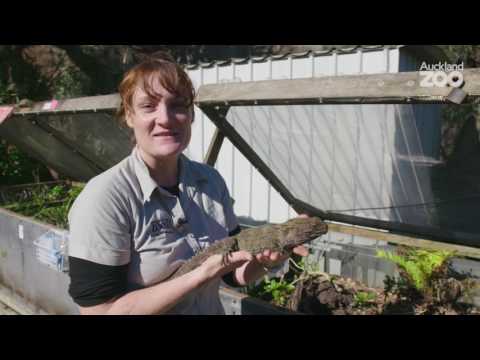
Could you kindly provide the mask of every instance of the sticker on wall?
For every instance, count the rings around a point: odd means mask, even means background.
[[[35,254],[38,260],[42,263],[55,270],[62,272],[68,271],[68,254],[67,250],[68,238],[68,232],[64,231],[50,230],[45,233],[38,238],[34,240]]]

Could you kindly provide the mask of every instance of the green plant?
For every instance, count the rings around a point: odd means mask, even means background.
[[[289,272],[280,278],[276,278],[270,279],[265,275],[264,280],[256,285],[247,287],[247,293],[251,296],[260,298],[267,301],[271,301],[278,306],[285,306],[291,294],[295,291],[296,287],[295,285],[298,281],[303,280],[311,276],[320,275],[318,274],[326,275],[325,273],[321,272],[318,264],[309,261],[304,256],[296,263],[291,257],[289,260],[294,267],[291,267]]]
[[[308,257],[303,257],[297,262],[296,262],[291,258],[289,258],[290,263],[297,269],[301,271],[303,276],[311,276],[320,274],[324,274],[320,269],[320,265],[317,263],[308,261]]]
[[[376,298],[375,294],[371,292],[362,291],[358,291],[354,296],[354,306],[361,307],[367,306],[371,304]]]
[[[57,185],[55,186],[49,190],[46,196],[47,200],[59,200],[65,192],[65,187],[60,185]]]
[[[8,204],[4,207],[10,210],[14,211],[23,215],[32,217],[38,220],[46,222],[66,229],[68,222],[68,213],[74,201],[83,189],[83,185],[76,185],[70,187],[66,185],[57,185],[49,189],[47,186],[40,186],[29,193],[28,199],[19,199],[18,201]]]
[[[19,98],[18,100],[17,92],[14,85],[12,84],[7,84],[0,80],[0,104],[5,104],[18,102]]]
[[[56,206],[50,207],[46,207],[42,208],[39,212],[34,215],[34,217],[40,220],[47,222],[52,223],[65,229],[68,225],[68,213],[74,201],[83,189],[83,186],[74,186],[67,190],[61,186],[57,186],[48,191],[47,198],[55,200],[61,200],[60,204]]]
[[[259,298],[266,301],[271,302],[276,305],[281,306],[285,306],[290,296],[293,292],[295,290],[295,286],[289,281],[284,278],[274,278],[270,279],[266,275],[263,280],[259,282],[255,285],[249,285],[246,290],[247,294],[253,297]]]
[[[393,290],[396,288],[412,288],[424,295],[427,293],[432,281],[435,277],[437,273],[441,272],[445,269],[448,262],[455,254],[449,251],[440,251],[417,249],[403,249],[397,254],[381,250],[377,251],[377,257],[389,260],[395,263],[399,268],[401,278],[397,281],[391,278],[387,277],[385,284],[386,289]]]
[[[74,68],[71,66],[63,66],[59,74],[52,82],[52,96],[57,99],[71,98],[75,97],[79,97],[83,95],[85,91],[84,87],[85,88],[88,84],[88,80],[83,76],[81,74],[79,70]]]
[[[5,140],[0,138],[0,185],[9,185],[22,184],[36,182],[43,180],[45,181],[52,180],[46,169],[43,165],[37,162],[21,151],[15,146],[10,144]]]
[[[281,306],[285,306],[289,296],[295,289],[295,286],[283,279],[270,279],[266,278],[263,291],[267,294],[270,294],[272,298],[274,304]]]

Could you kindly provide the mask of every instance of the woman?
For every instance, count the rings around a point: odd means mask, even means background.
[[[198,268],[178,278],[168,279],[183,262],[208,245],[240,231],[225,182],[216,170],[206,165],[191,161],[181,154],[189,144],[194,113],[193,105],[194,89],[188,76],[181,67],[165,56],[145,60],[127,72],[119,88],[122,102],[120,114],[133,131],[136,143],[131,155],[110,169],[90,180],[74,204],[69,214],[70,232],[69,253],[71,282],[69,292],[73,299],[79,306],[81,314],[154,314],[169,313],[192,314],[223,314],[218,292],[221,278],[242,287],[265,274],[265,269],[282,263],[288,257],[277,252],[266,251],[255,256],[241,250],[229,255],[228,265],[224,264],[220,255],[211,256]],[[307,249],[300,247],[295,252],[305,255]]]

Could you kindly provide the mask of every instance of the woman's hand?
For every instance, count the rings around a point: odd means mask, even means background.
[[[261,275],[264,267],[270,268],[278,266],[287,260],[290,256],[290,254],[277,251],[266,250],[254,256],[246,251],[239,251],[228,254],[225,263],[222,255],[214,255],[210,257],[198,268],[205,282],[216,277],[220,277],[236,269],[237,277],[236,275],[237,282],[241,285],[247,284],[257,278]],[[293,253],[304,257],[309,255],[308,250],[302,244],[292,249]],[[298,217],[308,217],[308,215],[302,214]]]
[[[225,257],[220,254],[213,255],[208,258],[202,264],[198,269],[202,274],[206,281],[210,280],[216,277],[220,277],[232,271],[250,261],[255,258],[249,253],[245,251],[238,251],[232,253],[226,254]]]
[[[260,253],[255,256],[255,258],[259,263],[268,268],[272,268],[280,265],[287,260],[290,256],[290,254],[276,251],[272,251],[267,249]],[[308,256],[308,250],[302,245],[293,248],[293,253],[302,256]]]
[[[272,268],[280,265],[290,257],[290,254],[286,254],[281,252],[268,250],[264,250],[263,252],[256,255],[255,258],[259,263],[268,268]],[[293,248],[293,253],[305,257],[309,254],[308,250],[302,245]],[[307,218],[310,217],[306,214],[301,214],[297,217],[302,218]]]

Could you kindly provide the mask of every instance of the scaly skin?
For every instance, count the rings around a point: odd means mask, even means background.
[[[209,257],[216,254],[220,254],[224,256],[224,260],[226,260],[226,255],[232,252],[243,250],[255,255],[267,249],[274,251],[285,252],[289,252],[295,247],[308,242],[324,234],[328,231],[328,227],[321,219],[314,217],[308,218],[298,218],[292,219],[282,224],[267,225],[260,227],[243,230],[239,234],[216,242],[203,251],[193,257],[182,265],[174,274],[171,278],[175,278],[191,271],[199,266]]]

